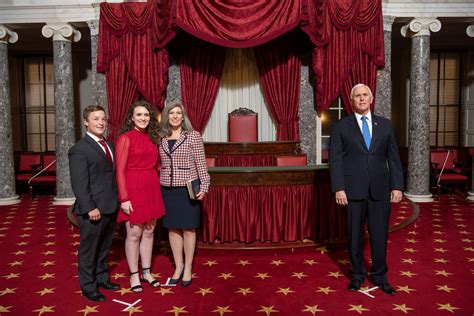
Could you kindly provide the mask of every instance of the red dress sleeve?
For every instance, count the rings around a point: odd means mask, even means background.
[[[116,143],[115,153],[116,155],[116,176],[118,188],[119,196],[119,200],[121,203],[129,200],[126,183],[126,174],[128,158],[130,146],[130,141],[127,135],[122,134],[118,139]]]

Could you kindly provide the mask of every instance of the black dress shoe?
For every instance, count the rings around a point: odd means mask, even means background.
[[[384,283],[380,284],[376,284],[381,290],[387,294],[392,295],[392,296],[396,294],[396,292],[394,288],[388,283]]]
[[[102,283],[98,284],[98,287],[100,287],[106,290],[116,290],[120,289],[120,285],[115,283],[112,283],[108,280]]]
[[[348,290],[351,291],[359,291],[361,287],[361,281],[356,279],[352,279],[349,284],[348,286]]]
[[[82,293],[84,297],[91,301],[100,302],[105,301],[105,296],[101,293],[99,291],[95,290],[95,291],[88,292],[84,292]]]

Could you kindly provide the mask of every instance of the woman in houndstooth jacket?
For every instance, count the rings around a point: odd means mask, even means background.
[[[182,103],[175,102],[166,106],[162,113],[161,122],[162,128],[159,149],[161,160],[160,182],[162,194],[167,214],[163,218],[163,226],[169,228],[169,239],[175,264],[175,271],[168,284],[175,284],[180,282],[183,287],[190,286],[192,279],[192,266],[196,240],[196,229],[200,224],[200,202],[205,196],[208,191],[210,181],[205,158],[204,145],[201,135],[193,129]],[[200,191],[196,196],[197,200],[190,200],[186,187],[186,181],[197,179],[201,181]]]

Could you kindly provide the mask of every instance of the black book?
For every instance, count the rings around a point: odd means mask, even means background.
[[[197,199],[196,195],[200,192],[200,185],[201,183],[199,178],[192,180],[187,180],[186,183],[187,190],[189,195],[190,199]]]

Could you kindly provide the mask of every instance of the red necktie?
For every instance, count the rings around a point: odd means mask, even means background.
[[[112,166],[113,162],[111,154],[107,145],[105,141],[105,140],[102,139],[97,142],[102,145],[105,151],[105,152],[107,159]]]

